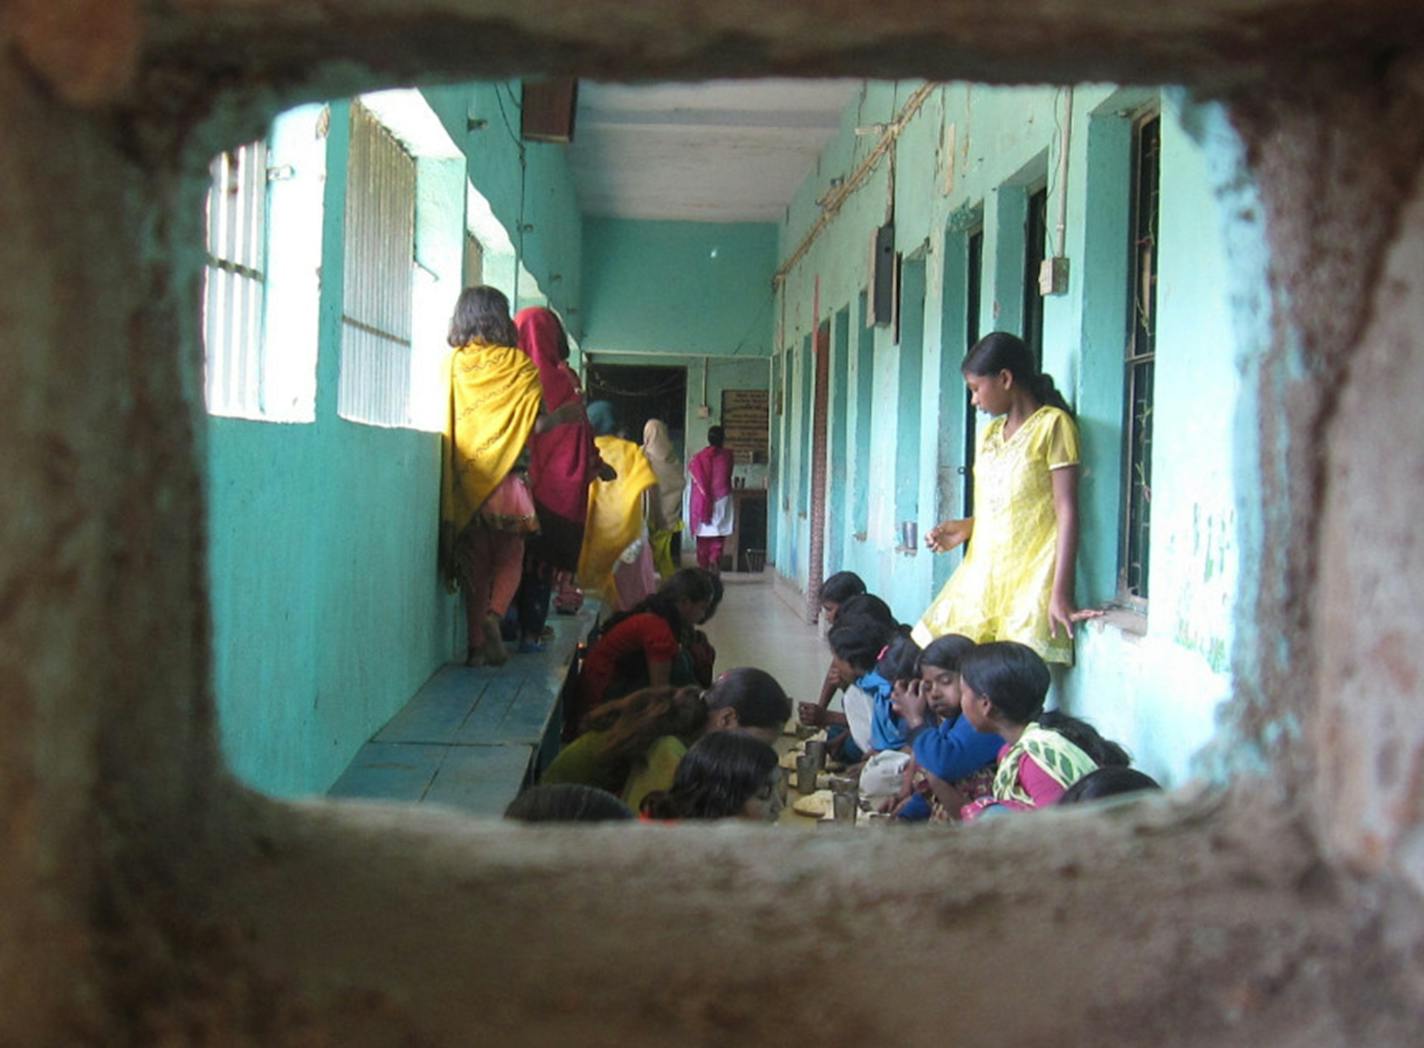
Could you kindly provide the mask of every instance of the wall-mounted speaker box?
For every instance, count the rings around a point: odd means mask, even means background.
[[[551,77],[545,79],[524,81],[523,86],[521,135],[526,140],[540,142],[571,143],[574,135],[577,100],[577,79],[570,77]]]
[[[894,322],[895,304],[896,261],[894,223],[887,223],[876,230],[872,238],[869,292],[869,322],[876,326],[889,326]]]

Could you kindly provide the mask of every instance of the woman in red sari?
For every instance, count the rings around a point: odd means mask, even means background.
[[[692,488],[690,499],[689,523],[696,538],[698,566],[715,573],[719,572],[725,538],[733,532],[732,481],[733,453],[723,447],[724,433],[722,426],[712,426],[708,433],[708,446],[694,456],[689,465]]]
[[[530,541],[530,555],[558,571],[577,571],[585,527],[590,482],[604,468],[585,414],[577,425],[564,426],[536,436],[529,441],[532,495],[539,521],[539,534]],[[533,307],[522,310],[515,317],[520,347],[527,353],[538,371],[545,411],[552,412],[571,403],[583,404],[575,377],[566,362],[569,355],[567,336],[557,316],[547,308]]]

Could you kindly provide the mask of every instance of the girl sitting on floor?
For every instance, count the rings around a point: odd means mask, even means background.
[[[896,814],[903,819],[914,821],[932,817],[940,821],[955,819],[963,805],[991,792],[994,762],[1005,741],[996,734],[979,733],[961,713],[960,661],[976,645],[966,637],[950,633],[930,643],[920,655],[918,679],[897,685],[891,698],[912,740],[913,763],[904,786]]]
[[[847,601],[866,593],[866,586],[862,579],[853,572],[843,571],[832,575],[823,582],[820,596],[821,610],[830,629],[835,626],[841,606]],[[832,666],[827,671],[818,700],[814,703],[804,702],[800,704],[799,717],[802,723],[813,726],[845,723],[842,715],[835,719],[829,715],[829,705],[836,692],[844,689],[850,682],[842,680]]]
[[[962,714],[978,732],[998,734],[1004,741],[990,796],[965,805],[960,815],[969,821],[989,810],[1029,810],[1056,804],[1069,787],[1100,767],[1129,765],[1129,755],[1115,743],[1105,740],[1088,723],[1059,712],[1043,710],[1051,678],[1045,661],[1028,646],[1010,640],[980,645],[967,653],[960,660]]]
[[[871,731],[873,698],[856,685],[859,673],[848,674],[833,656],[827,675],[827,683],[832,681],[845,692],[842,702],[843,712],[830,711],[819,702],[802,702],[799,707],[799,718],[804,725],[827,727],[829,754],[850,763],[857,763],[864,760],[871,747]],[[900,628],[889,606],[876,595],[862,593],[848,599],[837,607],[834,625],[864,617],[880,623],[893,632]]]
[[[691,655],[686,650],[695,629],[706,618],[717,593],[712,577],[699,569],[683,569],[661,586],[657,592],[627,612],[616,614],[607,621],[585,655],[577,683],[576,700],[566,714],[569,729],[577,729],[585,716],[606,702],[623,696],[641,687],[691,684],[697,681]]]
[[[706,711],[704,734],[735,732],[755,738],[769,745],[778,738],[791,714],[791,702],[774,677],[760,669],[745,667],[728,671],[716,680],[711,688],[701,694]],[[654,743],[648,750],[646,758],[630,775],[623,789],[622,798],[635,810],[639,810],[643,799],[650,793],[669,790],[673,784],[675,773],[688,750],[688,740],[682,735],[668,735]]]
[[[890,706],[894,680],[912,676],[919,649],[912,640],[902,634],[897,625],[871,615],[844,615],[827,636],[833,655],[833,668],[842,678],[852,680],[870,699],[870,752],[902,749],[908,742],[899,718]],[[852,717],[849,693],[847,717]]]
[[[652,792],[643,801],[641,811],[648,819],[663,820],[739,818],[763,822],[774,822],[782,809],[781,780],[776,752],[765,742],[740,732],[719,732],[702,737],[682,758],[669,790]]]
[[[698,687],[649,687],[600,706],[585,718],[583,733],[559,753],[542,774],[540,784],[576,783],[600,788],[619,796],[630,778],[646,768],[650,759],[660,759],[668,739],[676,740],[683,751],[707,726],[708,708]]]

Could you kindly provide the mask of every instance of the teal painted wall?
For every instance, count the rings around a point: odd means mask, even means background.
[[[585,348],[595,352],[648,352],[669,354],[770,356],[772,346],[772,300],[770,281],[776,265],[777,231],[775,224],[641,221],[589,217],[584,228]]]
[[[440,445],[434,432],[353,424],[336,416],[340,347],[348,104],[333,102],[327,143],[315,422],[297,425],[210,416],[207,451],[215,687],[222,747],[230,767],[245,782],[272,795],[297,796],[324,792],[357,750],[457,648],[459,610],[435,577]],[[576,310],[581,269],[579,217],[563,153],[556,147],[528,145],[523,159],[500,122],[492,84],[436,89],[425,94],[455,143],[468,151],[469,159],[418,161],[417,258],[435,276],[424,293],[445,304],[416,319],[416,339],[442,344],[450,303],[460,287],[467,176],[518,242],[519,215],[535,229],[524,234],[524,265],[559,307]],[[486,129],[467,133],[465,117],[494,111]]]
[[[777,345],[795,347],[821,321],[849,307],[852,331],[860,335],[845,383],[832,376],[831,419],[845,413],[852,452],[848,470],[832,470],[827,513],[845,515],[831,530],[850,537],[827,557],[826,570],[855,569],[909,622],[917,618],[958,558],[896,552],[897,506],[917,505],[920,535],[940,516],[960,514],[965,456],[963,385],[957,367],[966,350],[964,284],[967,231],[982,222],[984,248],[979,330],[1014,329],[1023,321],[1025,201],[1029,190],[1048,182],[1050,247],[1059,206],[1058,149],[1068,94],[1054,89],[996,89],[956,84],[935,89],[898,139],[893,199],[898,251],[924,257],[925,302],[901,332],[923,335],[918,369],[888,327],[862,327],[871,235],[889,216],[889,165],[882,163],[787,277],[778,307]],[[1152,599],[1139,633],[1100,623],[1081,630],[1077,666],[1063,679],[1059,700],[1129,746],[1145,769],[1169,783],[1221,767],[1200,759],[1231,689],[1232,602],[1241,587],[1242,536],[1252,539],[1251,513],[1238,498],[1239,423],[1232,414],[1242,369],[1262,344],[1245,334],[1256,320],[1244,319],[1223,239],[1236,215],[1216,202],[1242,180],[1230,155],[1231,135],[1213,111],[1170,92],[1160,101],[1163,111],[1156,432],[1153,453]],[[1074,91],[1067,189],[1066,253],[1072,266],[1068,293],[1044,299],[1044,365],[1078,410],[1084,448],[1080,498],[1083,527],[1078,596],[1084,606],[1110,601],[1116,594],[1127,235],[1129,116],[1156,93],[1091,86]],[[874,149],[875,138],[854,135],[855,126],[891,121],[918,85],[873,83],[843,113],[842,129],[799,192],[781,229],[780,256],[789,257],[821,212],[814,202]],[[806,534],[785,499],[779,499],[778,570],[804,590]],[[902,465],[914,446],[920,450],[912,478],[886,467],[880,450],[897,449]],[[799,450],[789,446],[779,460],[794,464]],[[803,405],[791,402],[785,411],[799,421]],[[804,396],[798,384],[787,383],[794,402]],[[919,373],[919,390],[902,388]],[[1248,242],[1259,229],[1234,234]]]

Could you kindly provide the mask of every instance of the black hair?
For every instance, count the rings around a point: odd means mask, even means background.
[[[978,340],[970,350],[961,366],[962,375],[991,376],[1005,370],[1012,374],[1016,383],[1021,384],[1039,403],[1057,408],[1072,415],[1072,410],[1057,388],[1051,376],[1040,372],[1031,352],[1023,340],[1007,332],[994,332]]]
[[[1042,728],[1052,730],[1063,736],[1082,750],[1101,768],[1125,768],[1131,763],[1131,756],[1121,745],[1105,738],[1088,722],[1058,711],[1046,711],[1036,719]]]
[[[845,600],[838,610],[837,622],[842,618],[866,617],[879,620],[893,626],[898,624],[893,612],[885,601],[871,593],[862,593]]]
[[[973,691],[990,702],[996,714],[1014,725],[1026,725],[1035,721],[1043,728],[1057,732],[1079,747],[1099,766],[1127,766],[1131,757],[1121,746],[1104,738],[1087,722],[1058,711],[1042,711],[1051,680],[1047,665],[1039,655],[1026,645],[1008,640],[978,645],[962,656],[959,666],[962,679]]]
[[[553,822],[592,822],[630,820],[634,818],[633,812],[617,797],[605,790],[583,784],[562,783],[532,786],[522,792],[509,804],[504,813],[505,818],[528,823]]]
[[[957,634],[945,634],[926,646],[921,653],[916,669],[922,673],[925,668],[934,668],[959,673],[961,661],[965,655],[975,647],[974,642],[967,637]]]
[[[452,347],[461,348],[476,340],[493,345],[515,347],[519,345],[518,332],[510,316],[509,301],[502,291],[490,286],[482,285],[462,289],[451,318],[447,340]]]
[[[662,584],[657,591],[630,609],[615,614],[607,620],[599,631],[600,636],[607,634],[610,629],[632,615],[647,612],[659,615],[667,621],[675,636],[681,636],[696,623],[683,623],[676,604],[683,598],[696,602],[713,600],[716,596],[718,582],[711,573],[699,568],[684,568],[677,571]]]
[[[823,582],[820,593],[820,600],[824,603],[830,602],[841,605],[854,597],[868,593],[866,584],[856,573],[848,571],[842,571],[833,574]]]
[[[899,634],[898,626],[892,621],[887,621],[878,617],[864,614],[847,614],[843,611],[837,618],[836,625],[828,632],[827,639],[834,655],[843,660],[859,673],[863,674],[875,669],[883,651]]]
[[[744,667],[730,670],[722,674],[705,694],[704,699],[710,711],[731,707],[736,711],[738,725],[743,728],[781,728],[791,716],[792,706],[791,701],[777,680],[763,669]]]
[[[704,730],[707,719],[707,708],[699,688],[694,686],[641,688],[619,698],[601,703],[585,715],[580,733],[603,732],[604,736],[599,746],[600,759],[611,764],[631,762],[642,757],[656,740],[664,736],[674,736],[689,742]]]
[[[1153,778],[1136,769],[1119,766],[1103,766],[1083,777],[1069,787],[1060,798],[1059,804],[1081,803],[1120,795],[1144,791],[1161,791],[1161,786]]]
[[[959,669],[962,679],[977,694],[989,700],[998,714],[1013,724],[1024,725],[1034,721],[1042,710],[1050,686],[1051,678],[1047,665],[1039,655],[1026,645],[1010,641],[999,641],[978,645],[960,658]]]
[[[875,667],[880,676],[891,682],[913,678],[918,675],[918,665],[921,654],[921,650],[918,644],[908,636],[900,635],[890,641],[884,653],[878,660]]]
[[[723,427],[719,425],[714,425],[709,428],[707,439],[708,445],[715,447],[720,448],[724,445],[725,435]]]
[[[721,578],[720,574],[714,574],[703,572],[710,575],[712,586],[712,593],[706,614],[703,619],[703,623],[710,621],[716,612],[725,595],[725,585]]]
[[[701,738],[679,761],[670,790],[648,794],[642,805],[643,812],[657,819],[716,819],[741,816],[749,801],[777,787],[772,778],[778,767],[778,756],[771,746],[753,737],[736,732],[715,732]]]

